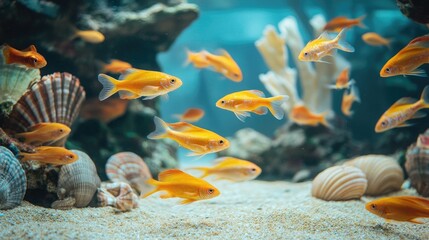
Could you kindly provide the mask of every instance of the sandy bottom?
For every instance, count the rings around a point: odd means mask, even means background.
[[[47,209],[24,202],[21,206],[9,211],[0,211],[0,234],[0,239],[150,239],[429,239],[429,219],[425,219],[426,224],[420,225],[408,223],[387,223],[382,219],[364,210],[364,201],[328,202],[312,198],[310,193],[311,183],[294,184],[285,182],[274,182],[252,181],[243,183],[213,182],[223,194],[211,200],[197,202],[187,205],[178,205],[178,199],[161,200],[157,194],[140,200],[140,207],[130,212],[118,213],[111,207],[62,210]],[[393,195],[416,195],[413,190],[404,190]]]

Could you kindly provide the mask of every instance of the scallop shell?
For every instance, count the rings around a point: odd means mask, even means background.
[[[405,168],[409,177],[411,182],[411,186],[415,188],[419,194],[425,197],[429,197],[429,149],[416,146],[416,144],[412,144],[408,149],[406,153],[406,157]]]
[[[0,209],[10,209],[20,205],[24,197],[26,190],[26,177],[25,172],[22,167],[19,161],[18,161],[10,150],[0,145]]]
[[[100,179],[97,173],[96,168],[92,160],[86,153],[76,150],[71,150],[78,155],[78,159],[76,162],[62,166],[59,175],[58,187],[57,194],[60,200],[55,201],[50,207],[54,208],[66,209],[74,206],[79,208],[88,206],[97,190],[100,186]],[[74,204],[70,199],[75,199]],[[65,202],[70,202],[70,204],[65,204]]]
[[[313,181],[312,186],[312,196],[321,199],[329,201],[338,201],[354,199],[359,199],[364,193],[367,187],[367,181],[363,172],[358,168],[350,166],[335,166],[326,169],[317,175]]]
[[[365,193],[367,195],[371,195],[373,196],[380,195],[400,190],[402,185],[404,181],[404,176],[400,165],[396,162],[394,158],[388,156],[380,155],[366,155],[355,158],[345,164],[356,167],[362,170],[365,174],[368,181],[368,186]]]
[[[85,98],[85,92],[80,83],[79,79],[68,73],[61,73],[57,72],[53,74],[44,76],[41,80],[32,86],[19,100],[15,105],[9,117],[8,129],[18,132],[24,132],[29,128],[38,123],[45,122],[53,122],[62,123],[70,127],[78,115],[82,103]],[[64,146],[66,137],[50,145],[59,146]]]
[[[129,211],[133,209],[138,207],[138,197],[133,191],[130,185],[126,183],[120,182],[115,183],[106,184],[105,188],[99,188],[97,196],[100,206],[112,206],[122,211]]]
[[[125,182],[129,184],[140,194],[145,193],[151,190],[153,187],[145,183],[146,180],[152,178],[152,176],[149,169],[142,159],[137,154],[130,152],[121,152],[111,156],[108,160],[106,164],[106,173],[109,179],[113,182]]]

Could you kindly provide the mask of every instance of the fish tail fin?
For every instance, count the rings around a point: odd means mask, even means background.
[[[154,117],[155,129],[155,130],[147,136],[150,139],[159,139],[164,138],[167,136],[168,132],[170,129],[167,124],[166,122],[165,122],[160,118],[156,116]]]
[[[144,194],[140,195],[140,198],[145,198],[159,191],[160,191],[160,190],[159,186],[161,182],[157,181],[152,178],[151,178],[147,180],[146,179],[146,183],[150,185],[154,186],[156,187],[152,190]]]
[[[366,15],[364,15],[362,16],[358,18],[357,17],[358,23],[357,25],[362,28],[365,29],[369,28],[363,23],[363,21],[366,17]]]
[[[348,88],[350,88],[357,83],[356,82],[354,79],[351,79],[348,83]]]
[[[99,95],[99,100],[102,101],[106,99],[117,92],[118,90],[116,86],[117,81],[116,79],[105,74],[99,74],[98,77],[98,81],[103,85],[103,89],[101,91]]]
[[[281,105],[289,99],[289,96],[285,95],[281,95],[273,97],[272,97],[268,99],[270,101],[270,105],[268,107],[269,110],[274,117],[279,120],[283,119],[284,115],[284,111]]]
[[[355,96],[355,101],[360,103],[361,101],[359,90],[356,85],[351,85],[351,90],[350,90],[352,95]]]
[[[186,60],[183,65],[184,66],[188,66],[192,61],[192,53],[193,55],[192,51],[187,48],[185,48],[186,56]]]
[[[323,126],[327,127],[327,128],[332,130],[334,128],[332,124],[329,122],[328,118],[331,113],[328,111],[326,112],[325,112],[322,114],[323,116],[321,123]]]
[[[198,170],[203,172],[203,176],[202,174],[199,178],[201,178],[201,179],[206,177],[211,174],[209,172],[210,168],[206,167],[196,167],[194,168],[190,168],[190,170]]]
[[[345,35],[347,28],[345,28],[340,31],[340,32],[336,37],[334,40],[337,44],[336,48],[337,48],[343,51],[349,52],[353,52],[355,51],[354,47],[350,45],[350,44],[345,41]]]
[[[421,95],[421,100],[424,104],[426,108],[429,108],[429,85],[427,85],[424,89]]]

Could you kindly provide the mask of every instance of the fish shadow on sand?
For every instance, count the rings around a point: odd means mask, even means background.
[[[404,239],[422,239],[425,237],[417,235],[415,235],[410,233],[408,233],[413,231],[411,230],[418,225],[412,224],[408,224],[411,226],[406,226],[404,225],[409,223],[399,223],[395,222],[389,223],[385,222],[387,223],[378,223],[374,225],[368,225],[362,224],[361,227],[368,230],[368,232],[378,232],[382,234],[386,237],[391,237],[391,239],[395,238]],[[407,232],[401,231],[402,227],[411,229]],[[426,227],[423,225],[419,226],[417,227]]]

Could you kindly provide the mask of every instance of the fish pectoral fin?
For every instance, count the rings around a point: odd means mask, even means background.
[[[173,198],[174,197],[171,193],[167,192],[168,193],[165,193],[161,195],[160,194],[160,198],[165,199],[169,198]]]
[[[409,75],[421,77],[427,77],[427,76],[426,72],[422,69],[418,69],[418,68],[406,74],[407,75]]]
[[[119,93],[121,99],[135,99],[139,97],[139,95],[130,91],[124,90],[120,90]]]
[[[260,115],[264,115],[268,113],[268,108],[264,107],[260,107],[252,111],[254,113]]]
[[[415,125],[414,123],[405,122],[401,124],[396,127],[409,127]]]
[[[337,51],[338,50],[334,48],[330,50],[326,53],[326,55],[331,56],[335,55]]]
[[[414,223],[417,224],[424,224],[424,222],[420,221],[415,218],[413,219],[408,220],[408,222]]]
[[[166,101],[169,100],[169,95],[167,94],[163,94],[165,95],[161,95],[161,98]]]
[[[189,196],[195,197],[199,195],[198,194],[197,192],[185,192],[183,193]]]
[[[422,112],[417,112],[409,119],[413,119],[424,118],[428,115],[426,113]]]
[[[236,111],[234,111],[234,113],[239,120],[243,122],[245,122],[245,118],[248,117],[250,117],[250,113],[246,112]]]
[[[194,202],[197,200],[189,199],[185,199],[181,201],[180,204],[185,205],[185,204],[189,204]]]
[[[143,100],[150,100],[155,98],[161,95],[154,95],[152,96],[148,96],[142,99]]]
[[[159,91],[160,89],[160,87],[158,86],[146,86],[142,88],[141,91],[141,92],[146,93],[155,93]]]

